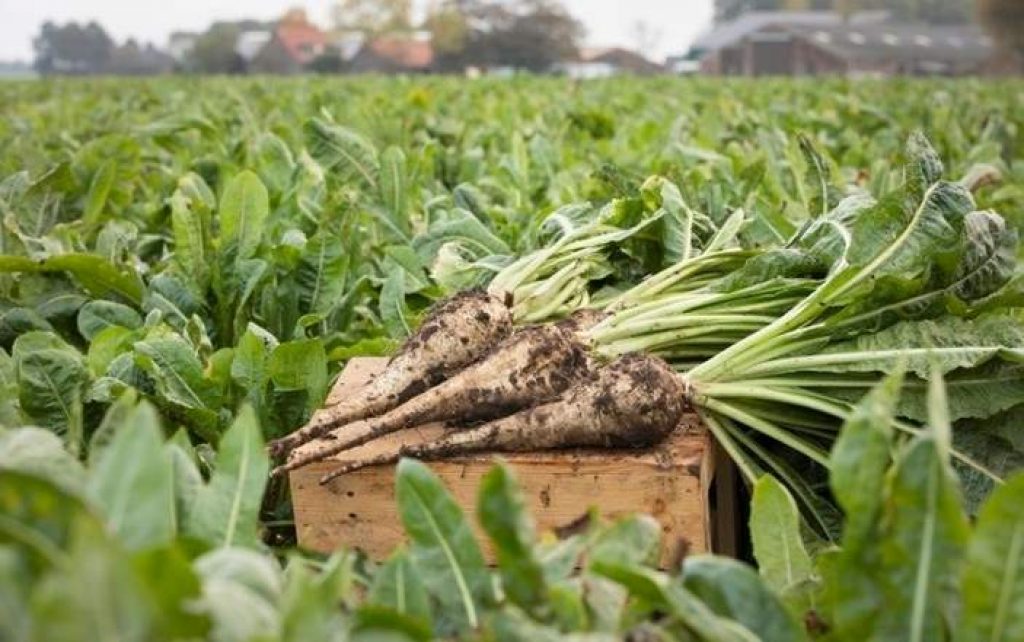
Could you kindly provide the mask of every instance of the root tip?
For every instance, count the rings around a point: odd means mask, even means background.
[[[277,459],[287,454],[289,450],[286,443],[282,440],[273,440],[267,446],[267,451],[271,458]]]

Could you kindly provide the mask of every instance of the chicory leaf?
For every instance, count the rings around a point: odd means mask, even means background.
[[[412,560],[428,590],[441,606],[445,620],[437,622],[439,627],[461,631],[477,628],[481,621],[482,608],[494,601],[491,579],[484,563],[483,555],[461,510],[436,476],[424,464],[404,458],[399,465],[396,480],[396,495],[401,521],[412,543],[411,552]]]
[[[199,489],[193,509],[185,526],[185,531],[213,545],[223,547],[242,546],[259,547],[259,511],[269,469],[269,464],[257,419],[251,407],[244,407],[233,424],[225,433],[220,442],[214,470],[209,482]]]

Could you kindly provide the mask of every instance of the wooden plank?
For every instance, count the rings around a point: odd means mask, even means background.
[[[709,438],[695,416],[689,416],[672,437],[659,447],[631,452],[589,450],[503,454],[522,487],[527,505],[541,531],[564,532],[586,517],[591,507],[610,520],[638,512],[651,514],[660,521],[665,535],[661,563],[668,566],[683,553],[709,551],[711,520],[708,507],[708,495],[714,470]],[[373,558],[382,559],[405,539],[394,498],[394,466],[377,466],[341,477],[322,487],[317,481],[340,462],[391,450],[404,443],[419,443],[445,433],[445,427],[435,424],[402,431],[325,461],[293,472],[290,479],[299,544],[306,549],[327,552],[342,546],[359,548]],[[493,464],[495,455],[478,454],[430,464],[475,524],[476,495],[480,480]],[[340,398],[362,385],[384,366],[385,359],[354,359],[336,382],[333,397]],[[297,454],[314,447],[310,445],[297,450]]]

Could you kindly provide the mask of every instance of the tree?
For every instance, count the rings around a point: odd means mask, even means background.
[[[62,27],[48,21],[41,26],[39,35],[32,41],[35,54],[34,66],[40,74],[58,73],[91,74],[104,72],[114,47],[114,42],[102,27],[95,22],[90,22],[83,27],[75,22],[69,22]]]
[[[443,2],[433,4],[429,10],[425,23],[426,28],[430,31],[432,45],[436,54],[442,56],[456,55],[465,48],[468,30],[466,17],[456,1],[447,0]]]
[[[107,65],[106,72],[117,75],[151,75],[167,73],[173,69],[173,59],[165,53],[158,50],[151,43],[141,47],[135,40],[130,38],[122,45],[113,49]]]
[[[578,51],[578,44],[583,35],[582,24],[569,14],[560,3],[552,0],[527,0],[522,3],[522,11],[516,14],[507,32],[498,34],[497,42],[501,45],[498,50],[500,63],[532,71],[547,71],[553,64],[575,56]]]
[[[412,30],[412,0],[342,0],[333,6],[332,13],[334,28],[340,31],[356,31],[369,35]]]
[[[518,0],[512,1],[454,0],[448,4],[450,11],[457,11],[465,28],[462,48],[439,52],[438,65],[444,69],[459,69],[469,65],[506,66],[533,71],[546,71],[555,63],[575,55],[583,32],[582,26],[557,0]]]
[[[208,73],[231,74],[244,72],[245,68],[244,62],[236,50],[236,45],[239,35],[243,29],[239,23],[217,22],[197,38],[193,47],[186,56],[186,67],[190,70],[202,73]]]
[[[1024,4],[1017,0],[977,0],[977,11],[979,20],[999,43],[1006,49],[1016,55],[1019,61],[1024,62]]]

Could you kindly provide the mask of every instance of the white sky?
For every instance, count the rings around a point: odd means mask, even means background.
[[[118,42],[130,37],[164,46],[169,32],[177,30],[200,30],[216,19],[234,19],[246,17],[264,19],[278,17],[288,6],[304,6],[313,20],[326,24],[331,1],[326,0],[165,0],[158,2],[143,0],[0,0],[0,60],[29,60],[32,55],[31,41],[43,21],[49,18],[58,22],[98,20]],[[638,47],[635,24],[646,21],[655,37],[647,40],[654,45],[648,53],[656,57],[685,51],[691,41],[711,23],[712,0],[562,0],[571,12],[585,23],[588,33],[586,44],[594,46],[622,45]],[[425,5],[424,0],[414,0],[417,5]]]

